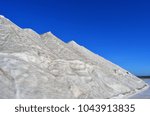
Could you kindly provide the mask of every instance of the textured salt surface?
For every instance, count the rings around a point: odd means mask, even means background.
[[[131,97],[131,99],[150,99],[150,88],[148,88],[148,89],[138,94]],[[150,87],[150,78],[148,79],[143,79],[145,82],[149,84]]]
[[[23,29],[19,27],[6,18],[1,16],[0,19],[0,98],[62,98],[63,99],[70,98],[117,98],[121,96],[121,98],[135,93],[144,89],[147,85],[146,83],[129,72],[124,69],[101,57],[93,53],[84,47],[79,45],[72,41],[68,43],[65,43],[51,33],[50,32],[40,35],[31,29]]]

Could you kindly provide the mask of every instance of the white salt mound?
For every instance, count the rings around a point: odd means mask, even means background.
[[[120,98],[118,97],[124,98],[136,93],[137,91],[141,91],[149,86],[143,81],[127,71],[107,60],[93,53],[84,47],[79,45],[73,41],[65,43],[49,32],[41,35],[30,29],[23,29],[19,27],[4,17],[0,15],[0,98],[13,98],[17,99],[22,98],[30,99],[35,98],[53,98],[57,99],[84,98]]]

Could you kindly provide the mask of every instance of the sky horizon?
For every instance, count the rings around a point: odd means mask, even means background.
[[[50,31],[55,35],[62,40],[66,42],[73,40],[79,44],[84,46],[93,52],[97,54],[124,68],[132,73],[136,75],[150,75],[150,20],[150,2],[147,0],[85,0],[37,0],[0,0],[0,15],[3,15],[22,28],[30,28],[34,30],[40,34]]]

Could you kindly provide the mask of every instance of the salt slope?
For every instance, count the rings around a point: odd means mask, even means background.
[[[123,78],[122,77],[118,78],[119,77],[110,78],[109,75],[98,66],[87,61],[66,44],[50,33],[43,34],[41,36],[32,30],[30,29],[22,29],[14,24],[10,21],[4,17],[0,17],[0,89],[0,98],[112,98],[121,94],[126,94],[126,92],[130,92],[135,90],[143,85],[143,87],[147,85],[140,80],[135,82],[139,87],[131,89],[129,85],[125,84],[124,83],[128,83],[128,79],[123,83],[119,81]]]
[[[51,61],[52,60],[57,58],[58,57],[54,55],[49,52],[44,46],[44,45],[39,44],[38,40],[35,38],[30,36],[23,30],[4,17],[0,17],[0,78],[0,89],[1,87],[0,94],[0,98],[44,98],[43,96],[45,95],[43,90],[40,89],[45,88],[44,82],[48,83],[49,80],[47,81],[47,78],[52,79],[52,75],[50,75],[46,69]]]
[[[95,75],[95,71],[100,76],[96,76],[101,78],[98,79],[102,81],[109,87],[113,87],[113,91],[114,89],[117,91],[117,95],[116,96],[122,93],[123,94],[129,95],[135,93],[136,91],[146,87],[145,83],[141,80],[136,77],[127,71],[116,65],[110,62],[99,56],[94,54],[88,50],[83,47],[80,46],[74,42],[73,41],[68,44],[68,45],[63,42],[56,37],[51,33],[47,33],[43,36],[42,40],[43,39],[46,46],[50,48],[51,51],[55,50],[55,53],[60,55],[61,58],[69,60],[70,59],[78,59],[78,61],[74,61],[74,66],[77,66],[76,70],[79,70],[78,73],[79,76],[87,76],[83,74],[86,74],[84,70],[80,69],[80,65],[82,68],[83,62],[84,62],[89,65],[92,65],[92,71],[87,71],[91,73],[89,74],[94,77]],[[60,53],[60,51],[64,51],[67,50],[70,52],[66,52]],[[74,56],[74,52],[75,53],[77,57],[71,57],[69,56]],[[125,86],[129,88],[124,89],[126,88],[122,86]],[[54,43],[55,47],[52,47]],[[58,48],[60,49],[62,50],[58,50]],[[120,88],[119,90],[117,89]],[[59,47],[60,46],[62,47]],[[115,78],[116,77],[118,78]],[[123,78],[120,78],[121,77]],[[110,81],[111,80],[113,81]]]
[[[113,83],[116,85],[111,85],[113,84],[111,81],[110,86],[116,86],[116,88],[119,88],[115,82],[120,81],[120,84],[124,85],[128,87],[129,87],[130,91],[123,93],[121,94],[128,96],[132,95],[133,94],[137,93],[141,90],[143,89],[147,89],[148,87],[147,83],[146,86],[143,81],[135,76],[135,75],[132,74],[126,70],[115,64],[109,61],[98,55],[93,53],[84,47],[79,45],[75,42],[74,41],[70,41],[68,44],[68,45],[70,48],[71,49],[77,54],[81,56],[81,57],[85,59],[85,62],[88,62],[95,65],[99,66],[100,70],[104,72],[106,75],[107,73],[107,77],[109,77],[108,81],[112,79],[110,78],[116,79],[118,80]],[[121,89],[120,93],[122,91]]]

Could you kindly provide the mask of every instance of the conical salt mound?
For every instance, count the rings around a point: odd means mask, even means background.
[[[37,34],[36,32],[30,29],[23,29],[19,27],[3,16],[0,16],[0,98],[38,98],[60,98],[64,99],[69,98],[125,98],[142,90],[149,87],[146,83],[129,72],[116,65],[105,59],[95,54],[83,47],[72,41],[68,43],[65,43],[49,32],[42,35]]]

